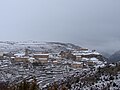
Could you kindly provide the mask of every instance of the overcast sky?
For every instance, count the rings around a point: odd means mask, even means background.
[[[87,47],[93,49],[93,48],[98,50],[105,51],[114,51],[118,49],[120,49],[120,0],[0,0],[0,40],[2,40],[7,41],[5,40],[16,41],[34,40],[43,41],[52,41],[69,42],[85,47]]]

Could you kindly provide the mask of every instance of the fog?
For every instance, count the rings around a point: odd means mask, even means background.
[[[0,3],[0,40],[7,41],[5,40],[14,41],[37,40],[38,41],[51,41],[64,42],[68,42],[92,49],[95,49],[100,51],[112,53],[115,51],[120,49],[120,7],[119,2],[120,4],[120,0],[1,0]]]

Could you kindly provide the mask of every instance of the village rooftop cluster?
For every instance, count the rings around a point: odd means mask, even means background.
[[[11,56],[10,59],[13,61],[17,62],[32,63],[36,63],[44,65],[47,64],[51,64],[55,65],[60,64],[65,64],[65,63],[69,65],[70,67],[75,68],[83,68],[91,66],[97,66],[95,67],[101,66],[99,67],[104,66],[105,62],[101,59],[101,62],[100,59],[102,56],[102,55],[94,50],[91,50],[91,51],[85,48],[80,48],[79,50],[63,51],[56,53],[41,52],[37,52],[31,53],[32,52],[28,49],[25,49],[24,52],[20,53],[16,53]]]
[[[34,76],[35,77],[37,78],[37,81],[40,88],[44,88],[48,85],[54,82],[54,81],[58,81],[64,78],[72,75],[76,73],[81,73],[85,70],[96,69],[100,67],[104,67],[106,64],[107,63],[102,56],[102,55],[94,50],[90,50],[86,48],[81,48],[65,50],[66,51],[61,50],[61,51],[56,53],[54,52],[38,51],[34,52],[29,49],[30,48],[26,48],[22,51],[5,53],[0,52],[0,82],[7,82],[12,84],[17,83],[18,83],[24,79],[25,78],[31,80],[30,78]]]

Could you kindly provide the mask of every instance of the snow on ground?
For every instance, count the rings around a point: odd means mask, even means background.
[[[58,52],[62,50],[64,51],[65,50],[69,50],[67,49],[72,50],[73,48],[71,45],[73,44],[68,44],[56,43],[44,42],[32,41],[28,41],[14,42],[9,41],[3,42],[1,40],[0,45],[0,51],[7,52],[12,52],[17,51],[15,52],[22,50],[26,49],[24,48],[29,48],[30,50],[39,51],[49,51]]]

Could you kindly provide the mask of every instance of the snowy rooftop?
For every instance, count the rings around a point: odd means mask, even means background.
[[[73,64],[82,64],[82,62],[75,62],[74,60]]]
[[[72,54],[77,56],[84,55],[92,55],[92,54],[96,55],[100,55],[100,53],[96,52],[75,52]]]
[[[98,61],[98,59],[94,57],[89,59],[93,61]]]
[[[16,53],[18,54],[14,54],[14,56],[21,57],[25,55],[25,53]]]
[[[45,56],[50,54],[45,54],[39,53],[41,54],[32,54],[35,55],[41,55],[39,56],[44,55],[45,55]]]

